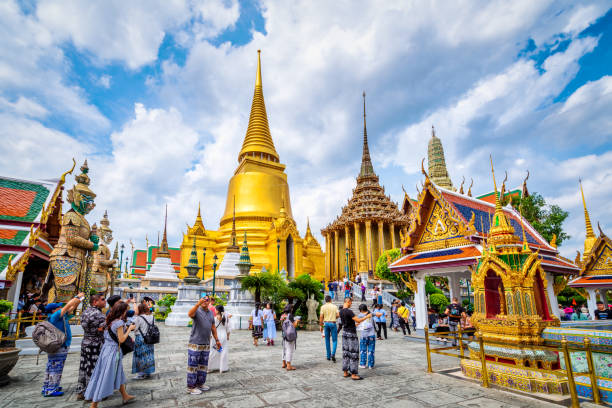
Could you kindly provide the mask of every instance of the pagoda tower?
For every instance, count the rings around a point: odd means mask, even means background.
[[[357,274],[367,273],[375,269],[376,262],[384,250],[398,247],[400,242],[399,237],[400,230],[405,230],[409,225],[409,214],[403,214],[385,193],[384,187],[380,185],[378,177],[374,171],[369,151],[366,118],[365,91],[363,97],[363,145],[361,166],[351,198],[341,211],[341,215],[321,231],[326,241],[325,260],[328,280],[341,279],[346,276],[347,269],[350,278],[354,279]]]
[[[293,217],[289,188],[285,171],[285,165],[281,163],[270,132],[264,99],[260,52],[258,56],[254,91],[248,125],[242,145],[237,157],[238,165],[229,182],[224,214],[221,219],[218,231],[205,230],[199,214],[193,227],[189,227],[181,246],[181,266],[187,263],[192,242],[195,238],[199,255],[206,248],[206,258],[204,264],[204,280],[212,277],[212,259],[215,254],[220,259],[227,253],[239,253],[240,249],[236,242],[236,234],[248,233],[250,254],[253,265],[252,272],[259,272],[263,267],[272,271],[286,269],[290,278],[307,272],[319,280],[324,278],[324,263],[321,251],[317,254],[311,246],[305,251],[304,240],[300,235]]]
[[[589,214],[587,208],[583,190],[581,181],[580,179],[579,185],[580,183],[580,188],[582,200],[584,211],[585,222],[586,232],[586,237],[584,243],[583,263],[591,253],[593,246],[597,240],[597,238],[594,233]]]
[[[432,182],[438,186],[450,190],[454,190],[453,186],[448,173],[446,165],[443,147],[440,139],[436,136],[434,127],[432,125],[432,136],[428,144],[428,173]]]
[[[145,275],[145,279],[148,280],[162,281],[166,280],[174,282],[179,280],[178,279],[176,272],[172,265],[167,240],[167,207],[166,205],[164,228],[163,237],[154,263]]]

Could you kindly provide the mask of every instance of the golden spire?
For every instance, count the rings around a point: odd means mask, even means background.
[[[596,237],[594,233],[587,208],[582,185],[580,178],[579,180],[581,193],[584,211],[585,222],[586,228],[586,238],[584,244],[584,250],[583,257],[585,258],[589,255],[594,244],[596,240]]]
[[[502,208],[500,194],[497,189],[492,158],[490,156],[492,175],[494,184],[495,196],[496,200],[495,205],[495,212],[493,215],[492,223],[490,223],[489,238],[489,243],[494,246],[500,244],[513,244],[517,242],[517,238],[514,234],[514,229],[508,221]],[[502,187],[502,194],[505,188],[505,183]]]
[[[366,110],[365,99],[366,95],[364,90],[363,95],[363,147],[361,168],[360,172],[359,177],[371,176],[375,175],[372,164],[369,151],[368,140],[367,136],[366,115]]]
[[[227,252],[233,252],[238,253],[240,252],[240,248],[237,244],[236,237],[236,226],[235,219],[236,221],[235,210],[235,195],[233,198],[233,202],[234,210],[233,208],[232,229],[231,234],[229,242],[229,245],[226,251]]]
[[[279,157],[275,149],[269,128],[263,93],[262,84],[260,50],[258,50],[258,61],[255,88],[249,120],[246,135],[237,161],[241,162],[243,157],[253,155],[257,158],[261,158],[275,162],[279,162]]]
[[[166,204],[164,228],[163,237],[157,253],[157,257],[166,258],[170,258],[170,255],[168,247],[167,238],[167,204]]]

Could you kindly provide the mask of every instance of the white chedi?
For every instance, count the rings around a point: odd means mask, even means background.
[[[175,270],[171,263],[170,258],[157,256],[154,263],[151,267],[147,272],[144,279],[150,280],[154,280],[158,279],[179,281],[179,279]]]

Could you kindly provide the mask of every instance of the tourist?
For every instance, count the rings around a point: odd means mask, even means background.
[[[367,367],[373,370],[374,366],[374,356],[376,339],[375,330],[373,323],[373,317],[365,317],[369,315],[366,304],[361,304],[359,307],[359,312],[358,317],[365,319],[357,326],[360,336],[360,363],[359,367],[364,369]],[[374,317],[376,317],[376,313],[374,313]]]
[[[327,285],[328,287],[329,295],[332,299],[333,301],[334,297],[334,282],[330,280]]]
[[[46,306],[45,311],[48,315],[48,321],[60,331],[65,333],[66,337],[64,342],[60,348],[54,353],[48,353],[48,360],[45,372],[45,378],[42,389],[42,394],[46,397],[51,397],[62,396],[64,393],[60,384],[65,362],[70,346],[72,338],[71,328],[69,322],[72,318],[74,312],[84,297],[84,293],[79,293],[77,296],[65,304],[59,303],[51,303]]]
[[[366,291],[366,287],[363,282],[360,283],[361,295],[361,301],[365,302],[366,300],[366,295],[365,297]]]
[[[413,328],[416,332],[416,308],[414,303],[412,303],[410,307],[410,314],[412,321]]]
[[[127,380],[124,373],[122,361],[123,355],[120,346],[129,337],[129,333],[134,330],[134,324],[129,325],[126,330],[125,324],[128,308],[128,304],[124,302],[116,302],[107,315],[104,334],[105,338],[99,357],[84,395],[85,400],[92,401],[91,408],[97,408],[99,401],[113,394],[115,390],[119,389],[123,400],[123,404],[127,404],[135,399],[135,397],[127,393],[125,386]]]
[[[134,303],[133,298],[129,298],[126,300],[121,299],[121,296],[117,295],[113,295],[111,296],[110,296],[106,299],[108,306],[107,314],[117,302],[124,302],[128,304],[128,309],[126,313],[126,318],[131,319],[135,314],[135,310],[132,310],[129,306]]]
[[[465,310],[458,302],[457,296],[452,298],[452,303],[448,305],[446,309],[444,314],[448,317],[448,324],[451,334],[457,332],[457,326],[460,325],[461,319],[463,317],[465,317]],[[452,345],[456,347],[457,343],[456,338],[453,338]]]
[[[374,308],[375,306],[378,302],[378,292],[379,288],[375,285],[374,285],[371,291],[372,299],[372,307]]]
[[[560,320],[566,320],[565,307],[561,304],[558,305],[558,310],[560,318]]]
[[[437,314],[438,320],[435,326],[435,332],[437,333],[441,333],[440,335],[444,336],[448,336],[448,333],[450,330],[448,322],[448,317],[445,313]],[[447,340],[448,342],[448,337],[438,337],[435,339],[439,342],[443,342],[446,346]]]
[[[276,315],[271,303],[269,301],[266,305],[266,309],[262,311],[264,326],[264,338],[266,342],[267,346],[274,346],[274,340],[276,337],[276,325],[275,321],[276,319]]]
[[[326,303],[320,309],[320,317],[319,322],[324,332],[327,360],[330,361],[336,362],[335,356],[337,348],[337,338],[338,330],[336,322],[339,317],[339,311],[337,306],[333,304],[331,296],[327,296],[325,299]],[[331,337],[332,344],[330,348],[330,339]]]
[[[605,308],[604,303],[601,301],[597,301],[597,308],[594,312],[594,313],[596,320],[607,320],[612,318],[612,314],[609,309]]]
[[[254,346],[258,346],[258,341],[263,335],[263,319],[262,321],[263,314],[260,310],[260,303],[256,303],[255,307],[252,311],[249,319],[249,323],[251,327],[252,333],[253,342]]]
[[[399,323],[397,311],[399,307],[399,303],[397,299],[392,302],[391,311],[391,323],[390,328],[395,331],[399,331]]]
[[[361,380],[362,378],[358,375],[359,355],[359,342],[356,330],[356,323],[360,323],[366,319],[372,317],[371,312],[361,318],[355,315],[351,309],[352,301],[351,297],[346,297],[340,315],[343,330],[342,337],[343,360],[342,369],[344,373],[344,377],[350,377],[354,380]]]
[[[282,368],[284,368],[288,371],[292,371],[296,369],[292,364],[294,352],[296,348],[297,333],[296,329],[300,319],[294,317],[293,312],[293,305],[289,304],[285,306],[281,319],[281,323],[283,338]]]
[[[106,305],[106,301],[103,295],[99,294],[93,294],[90,300],[90,306],[81,313],[81,323],[84,333],[81,345],[81,349],[78,380],[76,390],[77,396],[77,400],[83,400],[85,391],[90,380],[90,378],[98,360],[104,340],[104,330],[106,323],[105,315],[101,311]]]
[[[188,316],[192,319],[193,323],[188,346],[187,393],[194,395],[202,394],[203,391],[207,391],[211,388],[205,386],[210,349],[211,334],[215,341],[218,350],[221,346],[215,326],[215,319],[209,308],[210,297],[206,296],[198,300],[198,302],[188,311]]]
[[[589,312],[589,311],[586,304],[584,302],[581,306],[580,311],[582,316],[581,315],[581,319],[583,319],[588,318]],[[583,315],[585,317],[582,317]]]
[[[344,291],[345,289],[344,295],[345,299],[347,297],[351,297],[351,283],[347,280],[344,285]]]
[[[215,326],[219,340],[221,344],[221,349],[219,350],[213,347],[210,352],[208,366],[209,373],[210,372],[217,369],[221,373],[229,370],[229,349],[228,343],[230,336],[230,315],[226,314],[225,315],[224,306],[219,304],[216,308],[217,313],[215,317]]]
[[[428,311],[428,326],[430,329],[434,329],[437,325],[438,319],[438,315],[434,308],[429,308]]]
[[[401,305],[398,309],[397,314],[398,314],[399,324],[404,336],[406,336],[406,328],[408,332],[408,335],[411,335],[410,325],[408,320],[409,316],[409,311],[407,307],[406,306],[404,301],[401,301]]]
[[[149,378],[155,371],[154,344],[149,344],[145,343],[145,337],[150,327],[154,325],[154,317],[151,312],[149,307],[144,302],[137,305],[137,316],[134,320],[135,328],[134,327],[135,337],[135,344],[132,365],[132,374],[137,374],[137,379],[142,379]]]
[[[377,336],[378,340],[382,340],[382,332],[384,332],[384,337],[386,341],[387,337],[387,318],[386,320],[387,313],[382,304],[378,304],[374,312],[374,319],[376,326]]]

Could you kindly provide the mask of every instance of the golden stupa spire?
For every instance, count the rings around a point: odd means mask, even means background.
[[[586,255],[590,254],[592,248],[596,240],[596,237],[594,233],[589,214],[587,208],[583,190],[581,179],[579,179],[581,193],[584,211],[585,222],[586,230],[586,238],[584,244],[584,251],[583,255],[586,259]]]
[[[157,253],[157,257],[166,258],[170,258],[170,255],[168,247],[167,238],[167,205],[166,203],[164,228],[163,237]]]
[[[262,84],[260,50],[258,50],[258,60],[255,87],[251,110],[246,135],[238,159],[240,163],[245,156],[252,156],[256,158],[267,160],[275,162],[279,162],[279,157],[275,149],[269,128],[263,93]]]
[[[366,106],[365,101],[366,95],[364,90],[363,95],[363,144],[362,159],[361,168],[360,172],[359,177],[371,176],[375,175],[369,151],[367,132],[366,119]]]

